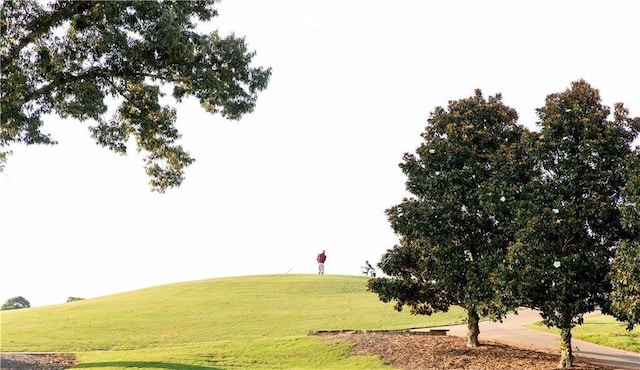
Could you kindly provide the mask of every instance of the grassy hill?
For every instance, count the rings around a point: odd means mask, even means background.
[[[397,313],[391,305],[380,302],[376,295],[366,292],[366,278],[357,276],[315,275],[269,275],[215,279],[166,285],[109,296],[44,307],[1,312],[2,327],[0,347],[1,351],[47,351],[76,353],[81,362],[76,368],[107,369],[223,369],[246,368],[256,369],[325,368],[347,369],[356,368],[386,368],[379,359],[371,356],[351,356],[349,344],[306,335],[311,330],[365,329],[397,329],[422,326],[439,326],[463,322],[464,314],[460,309],[428,317],[411,315],[407,312]]]

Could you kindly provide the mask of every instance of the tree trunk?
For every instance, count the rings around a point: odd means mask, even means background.
[[[560,359],[559,368],[572,368],[573,358],[571,340],[571,328],[561,328],[561,341],[560,345],[561,355]]]
[[[478,337],[480,333],[479,326],[479,317],[474,307],[467,310],[468,319],[467,317],[468,330],[467,339],[468,339],[467,344],[467,348],[474,348],[480,345],[479,344]]]

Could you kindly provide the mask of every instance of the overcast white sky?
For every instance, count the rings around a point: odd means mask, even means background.
[[[521,123],[534,128],[536,108],[542,106],[547,94],[565,90],[572,81],[583,78],[600,90],[605,105],[623,101],[635,116],[640,115],[640,21],[640,1],[571,1],[373,1],[223,0],[212,27],[245,36],[250,48],[257,51],[256,63],[274,68],[270,85],[260,96],[255,111],[237,123],[206,114],[193,100],[178,106],[178,125],[183,134],[182,143],[197,160],[187,171],[185,184],[164,194],[151,193],[139,154],[121,157],[93,144],[85,124],[49,117],[45,128],[61,143],[54,147],[13,147],[14,153],[0,177],[0,303],[20,294],[35,306],[62,303],[70,296],[89,298],[167,283],[225,276],[316,272],[315,255],[327,249],[327,274],[357,274],[365,258],[374,263],[396,240],[383,211],[403,199],[405,178],[398,167],[404,152],[414,152],[430,111],[450,101],[471,96],[480,87],[486,96],[502,93],[504,102],[519,111]]]

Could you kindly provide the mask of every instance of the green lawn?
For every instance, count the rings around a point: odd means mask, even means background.
[[[388,368],[376,357],[350,355],[350,344],[307,335],[312,330],[363,329],[397,329],[424,326],[437,326],[462,323],[465,316],[461,309],[453,309],[449,313],[430,316],[411,316],[408,312],[396,313],[391,305],[380,302],[376,295],[366,292],[366,278],[354,276],[316,275],[270,275],[206,280],[174,284],[59,305],[2,312],[1,351],[47,351],[76,353],[80,361],[76,368],[107,369],[292,369],[332,368],[337,369]]]
[[[596,314],[598,315],[590,315],[586,316],[582,325],[575,327],[572,331],[573,338],[608,346],[621,349],[640,353],[640,328],[636,327],[632,332],[626,331],[626,325],[617,321],[611,316]],[[540,321],[526,326],[535,329],[559,334],[559,330],[545,327]]]

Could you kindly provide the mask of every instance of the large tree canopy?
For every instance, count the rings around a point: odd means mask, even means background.
[[[548,95],[545,106],[537,110],[541,129],[532,142],[530,154],[536,165],[536,174],[526,188],[527,201],[518,214],[521,227],[517,235],[517,241],[509,249],[508,266],[512,274],[512,286],[524,306],[539,309],[546,324],[561,329],[561,367],[572,367],[571,329],[582,322],[583,315],[600,307],[606,312],[610,305],[611,280],[609,275],[616,248],[625,235],[621,222],[620,206],[624,201],[623,190],[626,186],[629,160],[633,154],[631,144],[637,136],[639,120],[628,117],[628,112],[621,104],[617,104],[611,121],[609,108],[602,104],[598,91],[582,80],[573,83],[567,91]]]
[[[571,329],[582,322],[584,314],[600,307],[604,313],[612,313],[631,328],[640,322],[640,245],[638,241],[640,234],[640,151],[631,147],[640,132],[640,119],[631,117],[622,103],[616,104],[613,113],[601,103],[599,92],[584,81],[573,82],[567,91],[548,95],[545,106],[538,109],[540,131],[530,133],[516,124],[516,112],[502,104],[499,95],[485,100],[479,91],[471,98],[450,102],[448,109],[436,108],[423,135],[424,142],[414,154],[405,154],[401,168],[407,176],[406,186],[411,196],[386,211],[391,225],[399,237],[399,243],[383,255],[380,266],[387,276],[369,280],[368,287],[386,302],[395,301],[396,310],[408,305],[415,314],[430,314],[457,305],[468,310],[469,346],[477,345],[479,312],[498,319],[509,310],[521,306],[539,309],[545,324],[561,329],[561,367],[572,367]]]
[[[517,112],[503,104],[499,95],[485,99],[478,89],[475,95],[469,98],[450,102],[447,110],[439,107],[432,113],[422,137],[424,141],[414,154],[405,154],[401,168],[407,177],[406,186],[412,196],[386,211],[391,225],[401,242],[383,256],[380,267],[389,277],[370,279],[368,288],[386,302],[396,300],[396,309],[400,310],[405,305],[411,307],[413,313],[422,314],[448,310],[451,305],[459,305],[467,310],[469,330],[468,346],[478,346],[479,314],[499,319],[512,307],[505,303],[509,301],[503,297],[495,273],[504,260],[508,244],[512,240],[514,204],[521,198],[522,184],[526,183],[528,170],[525,153],[521,144],[528,131],[516,124]]]
[[[194,160],[176,141],[181,136],[174,126],[176,110],[159,102],[162,93],[161,86],[167,84],[177,102],[188,96],[196,97],[206,111],[231,119],[237,119],[254,109],[258,92],[266,88],[270,75],[270,69],[250,66],[255,53],[247,50],[244,40],[233,35],[222,37],[217,32],[202,34],[196,31],[197,22],[210,20],[218,14],[214,8],[215,1],[90,1],[56,0],[45,6],[38,0],[13,0],[0,3],[0,31],[3,42],[0,46],[1,82],[0,171],[12,143],[39,144],[52,144],[56,141],[48,134],[41,131],[43,114],[56,114],[63,118],[94,121],[91,132],[97,143],[119,153],[126,153],[129,136],[135,137],[138,149],[147,154],[145,166],[153,189],[159,191],[179,185],[183,179],[183,169]],[[106,98],[118,101],[119,106],[113,116],[107,116]]]
[[[0,310],[7,310],[20,309],[27,308],[31,307],[30,302],[23,297],[22,296],[19,296],[8,299],[0,308]]]

